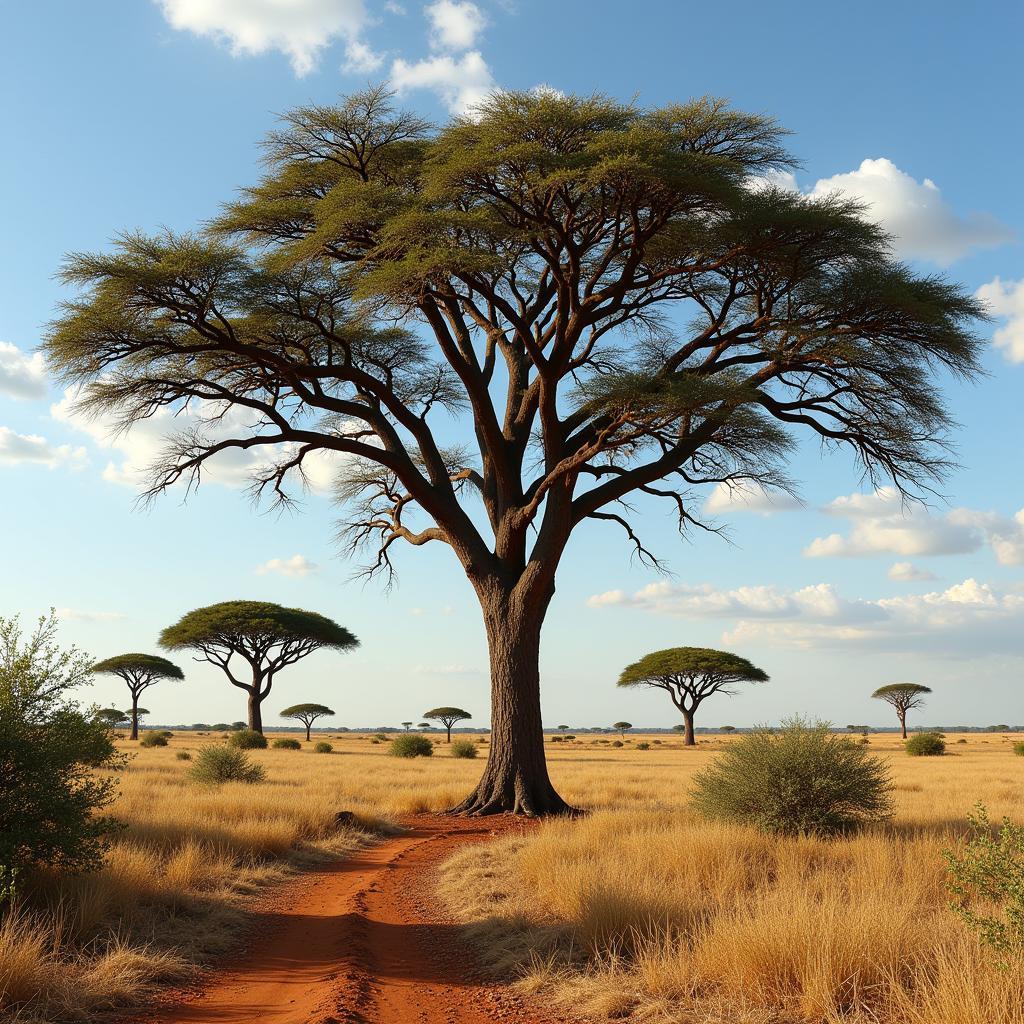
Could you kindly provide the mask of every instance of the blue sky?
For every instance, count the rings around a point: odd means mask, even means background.
[[[768,503],[755,494],[745,508],[709,493],[707,511],[729,526],[731,542],[701,535],[680,543],[662,507],[644,508],[640,527],[675,572],[667,580],[632,562],[618,534],[596,525],[577,536],[561,569],[543,646],[544,705],[547,724],[674,723],[663,694],[615,690],[619,668],[652,648],[688,644],[729,647],[753,659],[773,677],[769,684],[705,706],[699,724],[750,724],[802,709],[840,722],[886,722],[885,708],[867,697],[878,684],[911,678],[935,689],[921,720],[949,723],[1024,722],[1024,462],[1020,454],[1024,368],[1024,210],[1020,197],[1022,144],[1013,120],[1022,92],[1019,52],[1024,12],[1017,3],[809,5],[650,3],[633,6],[578,2],[379,3],[374,0],[117,0],[87,5],[64,0],[9,11],[0,47],[3,225],[0,265],[0,525],[5,542],[0,615],[62,609],[65,636],[96,656],[154,648],[157,631],[190,607],[239,596],[316,608],[348,625],[364,642],[354,655],[317,654],[279,680],[270,711],[296,700],[322,700],[339,710],[338,724],[395,724],[441,702],[462,705],[487,722],[486,655],[476,602],[453,557],[430,546],[402,553],[396,590],[354,583],[331,541],[335,511],[321,493],[310,494],[300,514],[277,517],[253,508],[239,488],[241,466],[226,466],[185,505],[173,494],[143,512],[135,508],[136,470],[158,439],[159,423],[119,441],[74,417],[32,353],[62,294],[54,275],[65,252],[101,248],[121,229],[194,228],[259,172],[257,143],[279,112],[308,101],[325,103],[370,81],[391,80],[403,103],[438,121],[493,88],[552,87],[569,93],[599,91],[651,105],[710,93],[773,115],[794,132],[790,145],[803,164],[789,187],[858,195],[920,271],[947,273],[990,303],[988,377],[975,385],[950,384],[962,464],[946,485],[946,500],[909,512],[862,484],[849,458],[802,447],[792,464],[804,504]],[[215,672],[185,663],[187,680],[152,690],[145,703],[162,722],[243,718],[244,702]],[[87,699],[124,703],[117,683],[97,681]]]

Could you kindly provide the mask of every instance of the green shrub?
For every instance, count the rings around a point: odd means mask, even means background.
[[[196,782],[214,785],[229,782],[259,783],[265,780],[265,773],[262,767],[252,762],[242,750],[219,746],[206,746],[199,752],[188,772],[189,777]]]
[[[231,732],[228,739],[229,745],[239,750],[260,749],[266,749],[268,745],[266,737],[257,731],[249,729],[240,729]]]
[[[865,823],[889,816],[891,783],[885,763],[845,737],[832,734],[828,723],[793,717],[776,729],[761,726],[734,741],[710,766],[697,774],[692,796],[696,808],[709,817],[750,824],[770,833],[786,835],[812,834],[830,836],[851,831]]]
[[[1024,756],[1024,742],[1018,742],[1013,744],[1013,751],[1015,755],[1020,756]],[[965,740],[961,740],[957,742],[966,742]]]
[[[23,640],[18,618],[0,620],[0,860],[0,901],[16,896],[19,877],[34,866],[53,866],[67,873],[93,869],[101,864],[109,835],[118,824],[101,813],[113,800],[116,781],[109,770],[123,766],[123,758],[116,752],[109,729],[67,698],[69,693],[90,683],[90,660],[75,648],[61,649],[57,642],[58,623],[53,615],[40,619],[33,633]]]
[[[921,732],[911,737],[905,744],[906,752],[912,756],[939,756],[944,754],[946,745],[943,736],[936,732]]]
[[[619,740],[613,740],[610,745],[617,748],[622,748],[624,745],[623,741]],[[597,742],[602,742],[601,740]]]
[[[475,758],[479,752],[476,744],[469,740],[457,740],[452,742],[450,749],[451,756],[457,758],[468,759]]]
[[[168,737],[161,732],[145,732],[139,742],[140,746],[148,748],[155,747],[166,747],[168,744]]]
[[[944,851],[949,873],[947,884],[953,899],[952,909],[977,932],[983,941],[999,953],[1024,951],[1024,827],[1012,824],[1006,817],[994,836],[985,806],[979,803],[968,818],[970,829],[968,840],[960,851]]]
[[[183,761],[192,761],[192,755],[187,751],[178,751],[175,755],[176,760]]]
[[[391,756],[407,758],[412,758],[420,756],[431,756],[433,752],[433,745],[429,739],[419,734],[407,733],[397,737],[392,741],[389,752]]]
[[[313,748],[315,753],[326,754],[333,752],[333,745],[326,741],[318,741]]]
[[[644,741],[637,743],[635,749],[640,750],[646,750],[650,749],[651,745],[649,742]]]
[[[382,733],[378,733],[373,737],[379,742],[385,742],[388,738],[386,734]]]
[[[173,731],[167,730],[159,730],[159,734],[167,738],[172,738],[174,735]]]
[[[277,738],[271,744],[272,749],[302,750],[302,746],[301,742],[293,738]]]
[[[558,735],[554,735],[549,738],[549,742],[554,743],[559,743],[563,742],[563,737]]]

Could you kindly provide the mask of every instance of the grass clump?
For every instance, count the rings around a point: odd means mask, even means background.
[[[191,753],[187,751],[178,751],[175,755],[176,760],[181,761],[191,761],[192,757]]]
[[[216,746],[209,746],[200,751],[188,772],[189,777],[194,781],[206,784],[215,785],[230,782],[242,782],[252,784],[263,782],[265,778],[265,771],[260,765],[254,764],[242,750]]]
[[[457,740],[452,743],[450,752],[452,757],[466,759],[477,757],[478,750],[477,746],[470,740]]]
[[[168,737],[161,732],[146,732],[139,741],[140,746],[148,748],[161,747],[166,747],[168,744]]]
[[[413,758],[421,756],[428,757],[433,755],[433,745],[429,739],[417,734],[407,733],[398,736],[392,741],[389,752],[392,757]]]
[[[1020,756],[1024,756],[1024,742],[1017,742],[1013,744],[1013,751],[1015,755]],[[957,742],[965,742],[967,741],[960,740]]]
[[[651,744],[646,741],[642,741],[637,743],[635,749],[640,750],[648,750],[651,748]]]
[[[273,749],[301,750],[302,746],[301,742],[293,738],[279,738],[274,740],[271,745]]]
[[[326,741],[318,741],[313,748],[315,753],[328,754],[332,752],[334,748],[332,744]]]
[[[905,747],[907,754],[914,756],[940,756],[944,754],[946,745],[943,736],[936,732],[922,732],[913,736],[906,742]]]
[[[239,750],[258,749],[266,749],[268,745],[268,741],[264,735],[254,730],[248,729],[241,729],[232,732],[229,736],[228,741],[229,745],[234,748]]]
[[[710,818],[750,824],[772,834],[832,836],[852,831],[865,823],[889,817],[891,784],[885,764],[848,739],[831,733],[828,723],[795,717],[784,721],[780,729],[759,727],[732,744],[714,763],[696,775],[692,798],[697,809]]]

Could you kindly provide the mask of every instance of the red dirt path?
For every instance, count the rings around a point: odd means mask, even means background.
[[[377,1024],[487,1024],[497,1019],[510,1024],[555,1024],[569,1019],[530,1007],[500,985],[483,983],[476,975],[472,951],[463,942],[460,931],[431,896],[433,871],[439,862],[466,845],[530,827],[530,823],[508,818],[465,819],[419,814],[404,821],[407,832],[366,849],[349,858],[309,872],[279,890],[259,908],[248,950],[210,974],[196,993],[180,993],[148,1020],[155,1024]]]

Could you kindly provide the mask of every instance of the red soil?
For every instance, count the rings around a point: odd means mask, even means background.
[[[485,983],[475,976],[475,961],[458,928],[432,898],[432,874],[438,863],[466,845],[529,827],[531,823],[509,818],[470,819],[417,814],[403,822],[408,831],[341,861],[307,873],[274,893],[272,899],[257,909],[257,920],[248,951],[211,973],[195,993],[178,993],[149,1020],[154,1024],[247,1024],[256,1021],[278,1024],[481,1024],[499,1019],[507,1024],[554,1024],[567,1018],[530,1008],[501,985]]]

